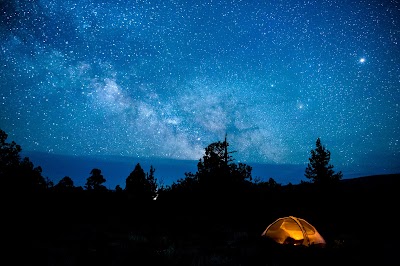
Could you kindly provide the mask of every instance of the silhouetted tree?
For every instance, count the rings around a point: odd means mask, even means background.
[[[126,179],[126,183],[125,190],[128,194],[137,199],[143,199],[147,200],[152,199],[156,196],[157,191],[157,187],[156,180],[154,176],[155,169],[151,165],[150,169],[150,173],[146,175],[143,169],[139,163],[137,163],[134,169]]]
[[[54,187],[54,183],[50,178],[46,177],[45,180],[47,190],[48,189],[53,189]]]
[[[234,151],[228,151],[229,144],[225,135],[225,140],[212,143],[205,148],[205,155],[197,162],[197,171],[195,174],[191,173],[185,173],[186,179],[172,185],[172,191],[182,190],[183,187],[197,193],[193,193],[201,196],[203,199],[208,198],[212,200],[226,199],[234,197],[238,198],[242,197],[238,193],[244,192],[252,179],[251,173],[252,167],[242,163],[237,164],[233,162],[234,160],[231,155]],[[190,189],[187,187],[192,186]]]
[[[197,177],[200,183],[204,183],[208,185],[218,186],[221,185],[225,186],[230,184],[237,183],[247,180],[251,181],[252,177],[251,176],[252,167],[242,163],[236,164],[232,162],[234,161],[231,154],[237,151],[228,152],[229,145],[225,135],[225,139],[223,142],[219,141],[214,143],[212,143],[205,148],[205,154],[202,159],[200,159],[197,165],[198,169],[197,173]]]
[[[117,191],[118,193],[123,191],[123,189],[119,186],[121,185],[116,185],[115,189],[116,193]]]
[[[74,188],[74,183],[72,179],[68,176],[65,176],[56,184],[54,188],[59,191],[72,191],[75,187]]]
[[[273,190],[281,187],[281,184],[278,184],[273,178],[269,178],[269,179],[267,183],[268,188]]]
[[[101,170],[96,168],[93,168],[90,173],[91,175],[87,180],[85,187],[86,190],[97,191],[105,191],[108,189],[103,185],[102,184],[107,181],[106,180],[101,173]]]
[[[251,183],[252,177],[251,173],[252,167],[243,163],[236,164],[231,154],[236,151],[228,151],[229,144],[225,135],[225,140],[212,143],[206,147],[204,156],[197,162],[197,173],[186,172],[185,177],[174,182],[169,186],[161,189],[159,198],[183,199],[191,199],[203,201],[208,198],[210,201],[222,199],[244,198],[239,193],[248,192],[252,189],[254,184]]]
[[[242,163],[237,164],[233,163],[229,164],[229,170],[230,178],[232,182],[239,183],[245,181],[252,181],[252,176],[251,171],[252,173],[252,167],[246,164]]]
[[[197,173],[200,182],[205,183],[215,183],[219,181],[225,182],[225,179],[229,174],[229,163],[233,161],[233,160],[230,154],[233,152],[228,152],[228,147],[229,145],[225,137],[225,141],[222,142],[220,141],[209,144],[205,149],[205,155],[200,159],[197,165],[198,170]],[[219,177],[219,180],[215,179]]]
[[[125,189],[127,192],[132,193],[136,190],[138,190],[145,182],[145,176],[146,176],[144,171],[140,164],[141,163],[137,163],[134,169],[129,175],[126,180],[126,184]]]
[[[8,136],[4,131],[0,129],[0,176],[3,177],[8,174],[10,170],[18,166],[19,166],[20,160],[20,154],[19,154],[22,150],[20,145],[16,144],[13,140],[10,144],[6,142]]]
[[[46,189],[47,185],[45,180],[41,173],[42,173],[42,169],[40,166],[36,167],[34,167],[33,163],[30,161],[28,157],[24,157],[21,161],[19,166],[18,173],[20,181],[22,181],[20,184],[20,188],[24,191],[42,191]]]
[[[152,198],[156,197],[158,188],[157,179],[156,180],[154,173],[155,173],[155,169],[151,164],[150,169],[148,174],[147,172],[147,176],[146,178],[148,185],[149,194],[150,194]]]
[[[309,158],[309,162],[307,167],[305,170],[305,177],[311,180],[313,183],[321,185],[326,185],[338,183],[342,178],[342,171],[335,173],[333,169],[334,166],[330,164],[330,151],[325,148],[321,143],[320,137],[316,139],[316,148],[311,151],[311,157]]]
[[[197,175],[189,172],[185,172],[185,178],[180,178],[175,183],[174,181],[170,187],[174,192],[177,192],[181,194],[185,193],[194,195],[197,191],[199,182],[198,183]]]
[[[21,192],[36,192],[46,190],[47,185],[45,180],[42,175],[42,168],[39,166],[35,167],[28,157],[21,159],[20,152],[22,151],[21,146],[12,141],[11,143],[6,142],[8,135],[4,131],[0,129],[0,177],[3,185],[6,189],[17,190]]]

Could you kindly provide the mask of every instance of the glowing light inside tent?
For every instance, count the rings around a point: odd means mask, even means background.
[[[303,245],[307,246],[314,245],[325,246],[326,243],[322,236],[318,233],[314,226],[313,226],[303,219],[290,216],[277,219],[276,221],[269,225],[266,229],[261,235],[272,239],[276,242],[281,244],[298,245]]]
[[[300,240],[304,238],[304,237],[303,233],[296,222],[292,220],[287,220],[282,223],[281,228],[282,229],[286,231],[290,237],[296,240]]]
[[[290,237],[296,240],[302,240],[304,237],[301,231],[291,231],[290,233]]]

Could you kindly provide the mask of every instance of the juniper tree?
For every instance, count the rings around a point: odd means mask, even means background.
[[[103,185],[102,184],[107,181],[106,180],[102,174],[100,169],[95,168],[93,169],[92,169],[90,173],[91,175],[87,180],[85,187],[86,190],[99,191],[105,191],[108,189]]]
[[[314,184],[325,185],[337,183],[338,181],[342,179],[342,172],[340,171],[336,173],[333,169],[334,165],[330,164],[330,155],[331,155],[330,151],[325,148],[321,143],[320,137],[316,139],[316,148],[311,151],[311,157],[309,158],[309,162],[307,167],[305,170],[305,177],[311,180]]]
[[[143,169],[139,163],[137,163],[134,169],[127,178],[126,181],[125,191],[132,196],[137,199],[143,200],[143,199],[147,200],[151,200],[156,196],[157,192],[157,180],[154,175],[155,169],[152,165],[150,168],[150,173],[145,173]]]

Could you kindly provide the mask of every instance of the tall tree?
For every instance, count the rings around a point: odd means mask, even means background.
[[[240,184],[247,180],[251,181],[252,179],[251,173],[252,167],[242,163],[237,164],[233,162],[234,160],[231,154],[237,151],[228,151],[229,144],[226,135],[223,142],[220,141],[212,143],[205,148],[205,154],[202,159],[200,159],[197,165],[198,169],[196,175],[199,183],[210,188],[215,187],[216,189],[227,188],[236,184]]]
[[[227,135],[223,141],[218,141],[210,144],[205,148],[205,152],[202,158],[200,158],[197,164],[197,173],[185,172],[185,178],[179,179],[175,182],[167,189],[162,189],[161,198],[170,195],[175,199],[175,195],[181,195],[190,200],[204,200],[214,202],[224,202],[225,200],[242,199],[243,193],[247,193],[252,185],[248,182],[252,180],[252,167],[243,163],[236,164],[231,154],[237,151],[229,151],[229,144],[227,140]]]
[[[137,163],[134,169],[126,179],[126,183],[125,190],[128,194],[137,199],[143,199],[148,200],[152,199],[156,196],[157,190],[157,181],[154,175],[155,169],[152,165],[150,168],[150,173],[146,174],[140,164],[141,163]]]
[[[129,175],[126,180],[126,182],[125,191],[129,193],[130,194],[141,194],[143,193],[143,189],[145,185],[146,179],[146,175],[142,167],[141,167],[140,163],[137,163],[134,169]]]
[[[107,181],[106,180],[101,173],[101,170],[96,168],[95,168],[90,171],[91,176],[87,178],[87,183],[86,181],[85,188],[86,190],[99,191],[104,191],[108,189],[103,185],[102,184]]]
[[[155,173],[155,169],[151,164],[150,169],[148,174],[147,172],[146,181],[147,179],[149,194],[151,195],[152,199],[156,197],[157,196],[157,192],[158,188],[157,179],[156,180],[154,173]]]
[[[25,192],[35,192],[45,190],[47,185],[45,180],[42,175],[42,168],[39,166],[35,167],[28,157],[21,159],[20,152],[22,151],[21,146],[17,144],[13,141],[9,143],[7,141],[8,136],[4,131],[0,129],[0,177],[4,189]]]
[[[42,191],[46,189],[47,185],[46,181],[42,175],[42,169],[40,166],[36,167],[33,164],[29,159],[28,157],[24,157],[20,162],[17,172],[18,180],[20,181],[19,186],[19,188],[23,191],[32,191],[30,192],[38,191]]]
[[[7,174],[9,169],[18,166],[20,162],[21,157],[20,156],[20,152],[22,151],[21,146],[17,144],[13,141],[10,143],[7,142],[8,134],[7,136],[6,132],[0,129],[0,176],[2,177]]]
[[[321,185],[327,185],[336,183],[343,178],[342,172],[340,171],[336,173],[333,169],[334,167],[330,162],[330,155],[331,155],[330,151],[325,148],[321,143],[320,137],[316,139],[316,148],[311,151],[311,157],[309,158],[309,162],[307,167],[305,170],[305,177],[311,180],[313,183]]]

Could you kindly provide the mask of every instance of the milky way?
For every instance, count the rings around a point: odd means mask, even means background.
[[[398,1],[244,1],[94,1],[25,0],[21,1],[1,1],[0,56],[0,127],[25,150],[74,155],[115,155],[199,160],[206,145],[227,137],[237,160],[248,162],[287,164],[301,164],[306,162],[317,138],[330,150],[336,167],[374,164],[383,168],[398,167],[400,160],[400,7]]]

